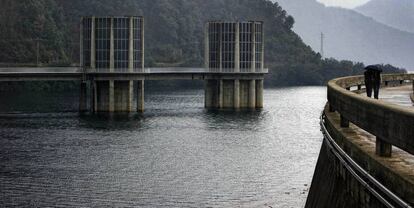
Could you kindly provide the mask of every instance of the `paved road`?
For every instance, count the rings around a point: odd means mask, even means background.
[[[381,89],[380,94],[380,99],[388,102],[392,102],[403,106],[408,106],[412,107],[413,105],[412,100],[411,102],[410,96],[413,92],[413,89],[411,85],[406,85],[404,86],[385,88]]]

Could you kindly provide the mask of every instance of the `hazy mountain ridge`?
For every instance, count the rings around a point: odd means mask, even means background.
[[[371,17],[380,22],[395,28],[405,31],[409,32],[414,33],[414,0],[372,0],[367,3],[359,7],[355,8],[355,10],[369,17]]]
[[[378,22],[355,11],[336,7],[326,7],[315,0],[277,0],[286,11],[295,18],[295,22],[294,31],[300,35],[306,44],[308,44],[316,51],[320,51],[320,35],[322,31],[325,35],[324,46],[325,56],[354,61],[361,61],[367,64],[378,63],[389,63],[409,69],[414,70],[414,59],[411,58],[414,53],[414,34],[407,32],[401,31]]]

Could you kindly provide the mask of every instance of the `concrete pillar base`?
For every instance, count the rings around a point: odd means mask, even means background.
[[[108,111],[111,112],[115,112],[115,81],[111,80],[110,82],[109,80],[109,96]]]
[[[131,93],[131,88],[130,81],[115,81],[114,94],[114,112],[131,112],[130,107],[131,106],[130,102],[131,96],[130,91]]]
[[[205,107],[208,108],[219,108],[219,81],[217,80],[206,80],[205,83]]]
[[[376,153],[378,156],[385,157],[391,157],[392,155],[392,145],[382,140],[381,138],[377,137],[376,140]]]
[[[81,112],[85,112],[89,111],[88,106],[88,88],[88,83],[86,82],[81,82],[80,88],[79,103],[79,111]]]
[[[80,108],[81,112],[85,108],[84,105],[88,106],[84,101],[85,97],[89,97],[93,98],[87,100],[93,100],[93,102],[89,101],[85,102],[91,104],[89,105],[94,107],[88,107],[94,112],[133,112],[135,108],[133,101],[135,99],[134,90],[134,81],[109,81],[94,81],[89,90],[91,96],[84,96],[85,92],[85,87],[82,83],[81,88],[81,93],[80,104]],[[142,106],[143,110],[143,103]]]
[[[144,101],[145,96],[144,98],[145,87],[143,79],[142,81],[137,81],[137,111],[140,112],[144,112],[145,108]]]
[[[263,103],[264,95],[263,96],[264,90],[264,80],[256,80],[256,108],[262,108],[264,107]]]
[[[238,80],[234,80],[234,88],[233,92],[234,98],[233,104],[234,109],[239,109],[240,107],[240,81]]]
[[[246,108],[254,109],[263,107],[263,80],[205,80],[205,108],[231,108],[235,109]]]
[[[95,81],[95,95],[94,93],[95,99],[95,112],[109,112],[110,108],[109,109],[110,97],[110,82],[108,81]]]
[[[256,108],[256,80],[250,80],[249,87],[249,103],[248,107],[253,109]]]

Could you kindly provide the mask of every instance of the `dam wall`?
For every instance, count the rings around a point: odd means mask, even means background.
[[[404,107],[378,100],[368,98],[351,91],[350,88],[356,86],[360,89],[363,84],[363,77],[349,77],[332,80],[328,85],[328,103],[321,118],[321,128],[324,135],[324,139],[307,201],[305,207],[412,207],[414,203],[414,160],[412,142],[414,110],[409,107]],[[383,75],[383,80],[389,82],[398,80],[402,83],[414,79],[413,75]]]

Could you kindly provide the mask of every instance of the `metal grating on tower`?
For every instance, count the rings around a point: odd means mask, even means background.
[[[126,17],[93,17],[83,17],[81,21],[81,65],[85,70],[101,72],[127,72],[143,70],[144,66],[144,18],[136,16]]]
[[[209,70],[224,72],[235,72],[239,71],[244,72],[254,72],[262,70],[264,67],[264,43],[263,22],[259,21],[237,22],[231,22],[213,21],[207,23],[206,27],[205,42],[205,67],[211,69]]]

